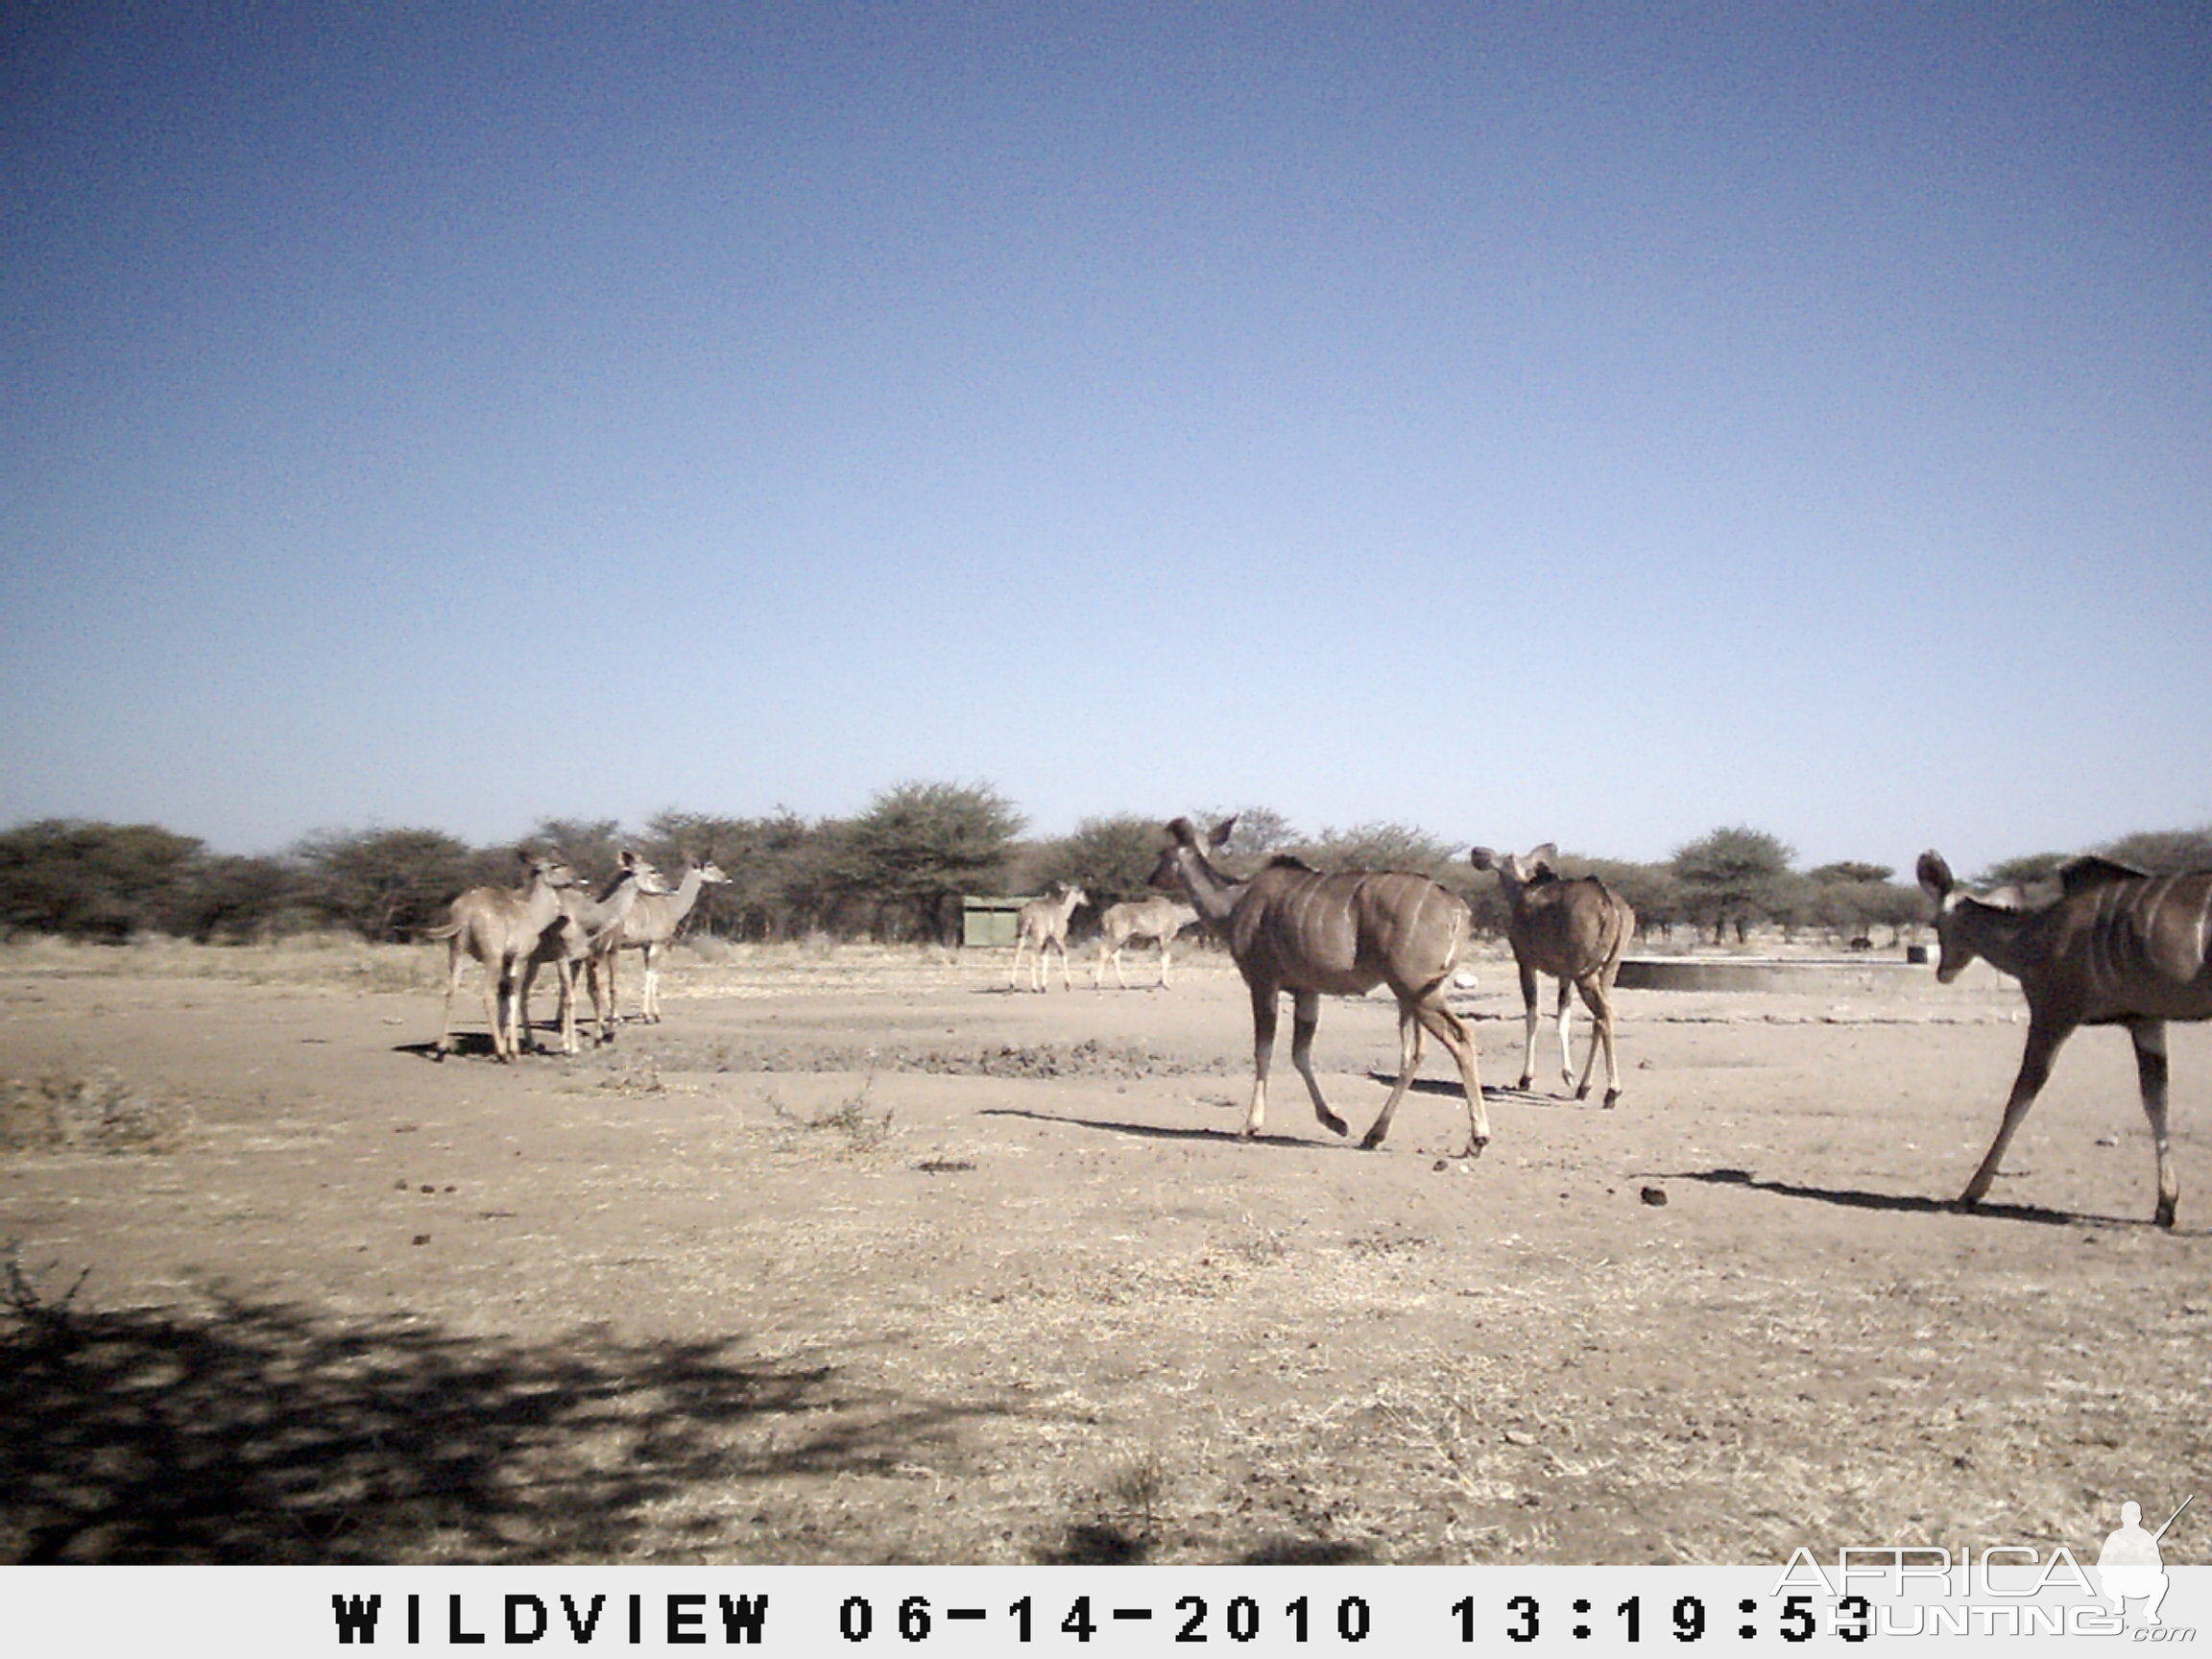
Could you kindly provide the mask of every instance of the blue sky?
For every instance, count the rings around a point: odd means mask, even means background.
[[[1957,866],[2212,819],[2212,12],[2196,6],[1153,5],[64,6],[10,9],[0,53],[0,823],[51,814],[157,821],[230,851],[273,850],[314,829],[424,824],[490,842],[550,815],[852,813],[902,779],[989,781],[1050,835],[1090,815],[1262,802],[1308,830],[1397,819],[1451,839],[1650,859],[1722,823],[1772,830],[1812,862],[1945,851]]]

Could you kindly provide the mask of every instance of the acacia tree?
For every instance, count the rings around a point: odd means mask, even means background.
[[[1299,848],[1301,855],[1320,868],[1330,870],[1404,871],[1435,877],[1444,874],[1451,857],[1451,848],[1416,827],[1391,822],[1376,822],[1340,829],[1331,827]]]
[[[586,884],[593,886],[612,879],[618,866],[618,855],[625,844],[618,820],[541,817],[531,834],[533,842],[552,848],[565,857]]]
[[[837,879],[844,892],[866,901],[875,912],[875,931],[883,938],[920,937],[949,944],[957,938],[961,895],[996,885],[1025,819],[990,784],[907,781],[877,794],[868,810],[846,825],[837,849]]]
[[[122,825],[84,820],[50,819],[20,825],[0,833],[0,931],[27,930],[120,941],[140,930],[173,931],[188,879],[203,858],[203,842],[150,824]]]
[[[844,827],[831,819],[812,824],[781,805],[763,818],[734,818],[665,809],[649,820],[643,849],[674,882],[687,858],[711,856],[730,880],[704,888],[694,910],[695,925],[713,932],[757,941],[795,938],[833,925],[837,916],[836,852]]]
[[[373,942],[401,941],[440,920],[445,903],[474,881],[487,862],[457,838],[443,831],[424,829],[381,829],[356,831],[325,831],[301,840],[296,851],[306,871],[307,901],[328,922],[352,927]]]
[[[2212,869],[2212,825],[2190,830],[2137,831],[2105,844],[2101,851],[2107,856],[2156,874]]]
[[[1722,942],[1726,928],[1733,925],[1741,943],[1753,924],[1774,913],[1783,900],[1794,849],[1769,833],[1739,826],[1719,829],[1675,850],[1670,862],[1683,888],[1689,913],[1699,926],[1712,926],[1715,944]]]
[[[172,927],[197,943],[262,941],[284,930],[288,923],[299,919],[303,874],[296,860],[267,856],[219,855],[198,859],[185,883],[183,895],[172,911]]]
[[[1148,816],[1123,815],[1081,819],[1072,834],[1039,846],[1028,860],[1028,876],[1041,887],[1081,885],[1095,908],[1156,896],[1148,884],[1164,843],[1163,821]]]

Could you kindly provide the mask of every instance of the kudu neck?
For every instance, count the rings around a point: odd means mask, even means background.
[[[1199,853],[1186,847],[1177,858],[1177,869],[1192,904],[1207,921],[1215,923],[1226,921],[1249,882],[1230,878],[1219,872]]]

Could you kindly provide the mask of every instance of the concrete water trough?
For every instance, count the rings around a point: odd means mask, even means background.
[[[1935,983],[1933,966],[1893,957],[1872,958],[1863,955],[1832,958],[1719,957],[1629,957],[1623,960],[1616,984],[1622,989],[1696,992],[1822,992],[1902,990]]]

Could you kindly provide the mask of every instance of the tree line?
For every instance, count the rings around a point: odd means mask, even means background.
[[[1162,841],[1160,815],[1088,817],[1065,837],[1024,840],[1025,818],[989,783],[904,782],[879,792],[858,816],[807,820],[783,809],[759,818],[664,810],[629,834],[613,820],[541,819],[527,840],[559,847],[590,883],[611,878],[619,850],[634,847],[674,878],[688,859],[711,856],[731,880],[704,889],[692,926],[727,938],[765,942],[810,938],[955,942],[965,894],[1041,893],[1060,884],[1083,885],[1094,909],[1145,896]],[[278,854],[215,854],[197,839],[156,826],[49,818],[0,830],[0,932],[120,942],[144,933],[232,944],[334,927],[381,942],[419,938],[461,890],[515,880],[513,845],[476,847],[435,828],[380,828],[315,832]],[[1793,849],[1773,835],[1743,826],[1716,829],[1654,863],[1563,855],[1564,874],[1597,874],[1633,905],[1646,937],[1687,931],[1720,942],[1767,926],[1844,945],[1887,929],[1889,945],[1928,918],[1927,899],[1886,864],[1842,861],[1798,872]],[[1462,850],[1412,826],[1384,822],[1302,834],[1282,814],[1261,805],[1240,810],[1226,855],[1248,868],[1285,853],[1325,869],[1403,869],[1429,875],[1468,901],[1480,927],[1503,933],[1505,917],[1495,880],[1471,869]],[[2212,826],[2193,830],[2136,832],[2096,850],[2152,871],[2212,867]],[[2041,854],[2001,861],[1983,881],[2047,881],[2065,854]],[[1210,823],[1230,814],[1218,809],[1192,815]]]

